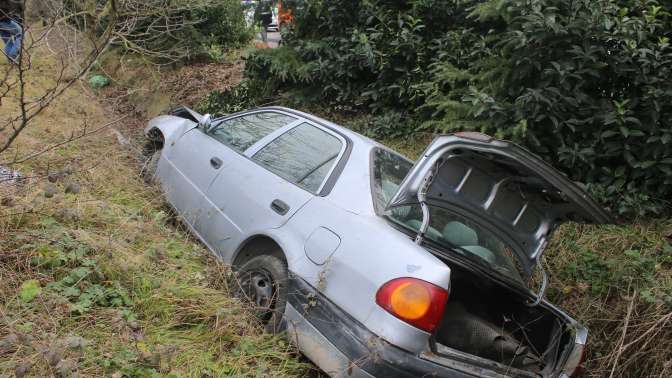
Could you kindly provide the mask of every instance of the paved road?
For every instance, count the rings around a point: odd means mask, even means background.
[[[271,48],[277,48],[281,39],[281,34],[278,32],[269,32],[271,31],[267,32],[268,46]],[[261,37],[259,33],[257,36],[257,40],[261,41]]]

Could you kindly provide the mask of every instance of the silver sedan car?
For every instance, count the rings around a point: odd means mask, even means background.
[[[287,108],[269,106],[213,119],[183,108],[151,120],[146,130],[150,151],[145,173],[159,183],[168,201],[192,231],[220,260],[234,267],[239,291],[254,303],[262,321],[270,331],[284,331],[303,353],[330,376],[383,377],[506,377],[571,377],[580,371],[588,330],[543,298],[547,278],[538,263],[554,229],[562,222],[609,223],[612,218],[579,187],[539,158],[515,144],[468,132],[437,137],[415,163],[370,139],[318,117]]]

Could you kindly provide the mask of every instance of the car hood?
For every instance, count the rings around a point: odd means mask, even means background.
[[[613,223],[612,217],[595,202],[586,191],[532,153],[514,143],[498,140],[481,133],[467,132],[437,137],[428,147],[406,177],[389,203],[387,209],[421,203],[446,208],[478,223],[509,243],[524,273],[529,276],[536,266],[552,232],[561,223],[567,221],[598,224]]]

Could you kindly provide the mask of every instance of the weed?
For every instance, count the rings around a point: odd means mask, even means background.
[[[12,208],[0,206],[0,340],[11,340],[12,354],[0,354],[0,376],[12,376],[27,369],[37,377],[65,373],[86,376],[146,377],[259,376],[302,376],[310,367],[299,360],[293,347],[272,336],[264,334],[244,304],[228,296],[225,289],[214,285],[216,261],[180,228],[172,224],[160,196],[154,188],[147,187],[137,174],[134,151],[119,147],[113,134],[97,134],[52,151],[16,167],[32,179],[22,195],[16,197]],[[23,151],[37,150],[66,138],[71,132],[72,108],[81,108],[91,123],[106,123],[105,111],[77,88],[73,88],[43,119],[36,119],[37,125],[26,133],[16,146]],[[72,166],[68,180],[55,181],[53,197],[47,198],[40,191],[48,181],[46,173]],[[82,191],[65,194],[66,181],[79,181]],[[64,216],[71,212],[77,217]]]

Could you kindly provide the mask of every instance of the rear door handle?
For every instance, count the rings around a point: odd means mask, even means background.
[[[270,206],[272,210],[281,215],[286,215],[290,208],[290,206],[288,205],[284,202],[278,199],[277,199],[272,202]]]
[[[215,169],[219,169],[223,164],[223,162],[220,158],[214,157],[213,156],[210,160],[210,162],[211,166]]]

